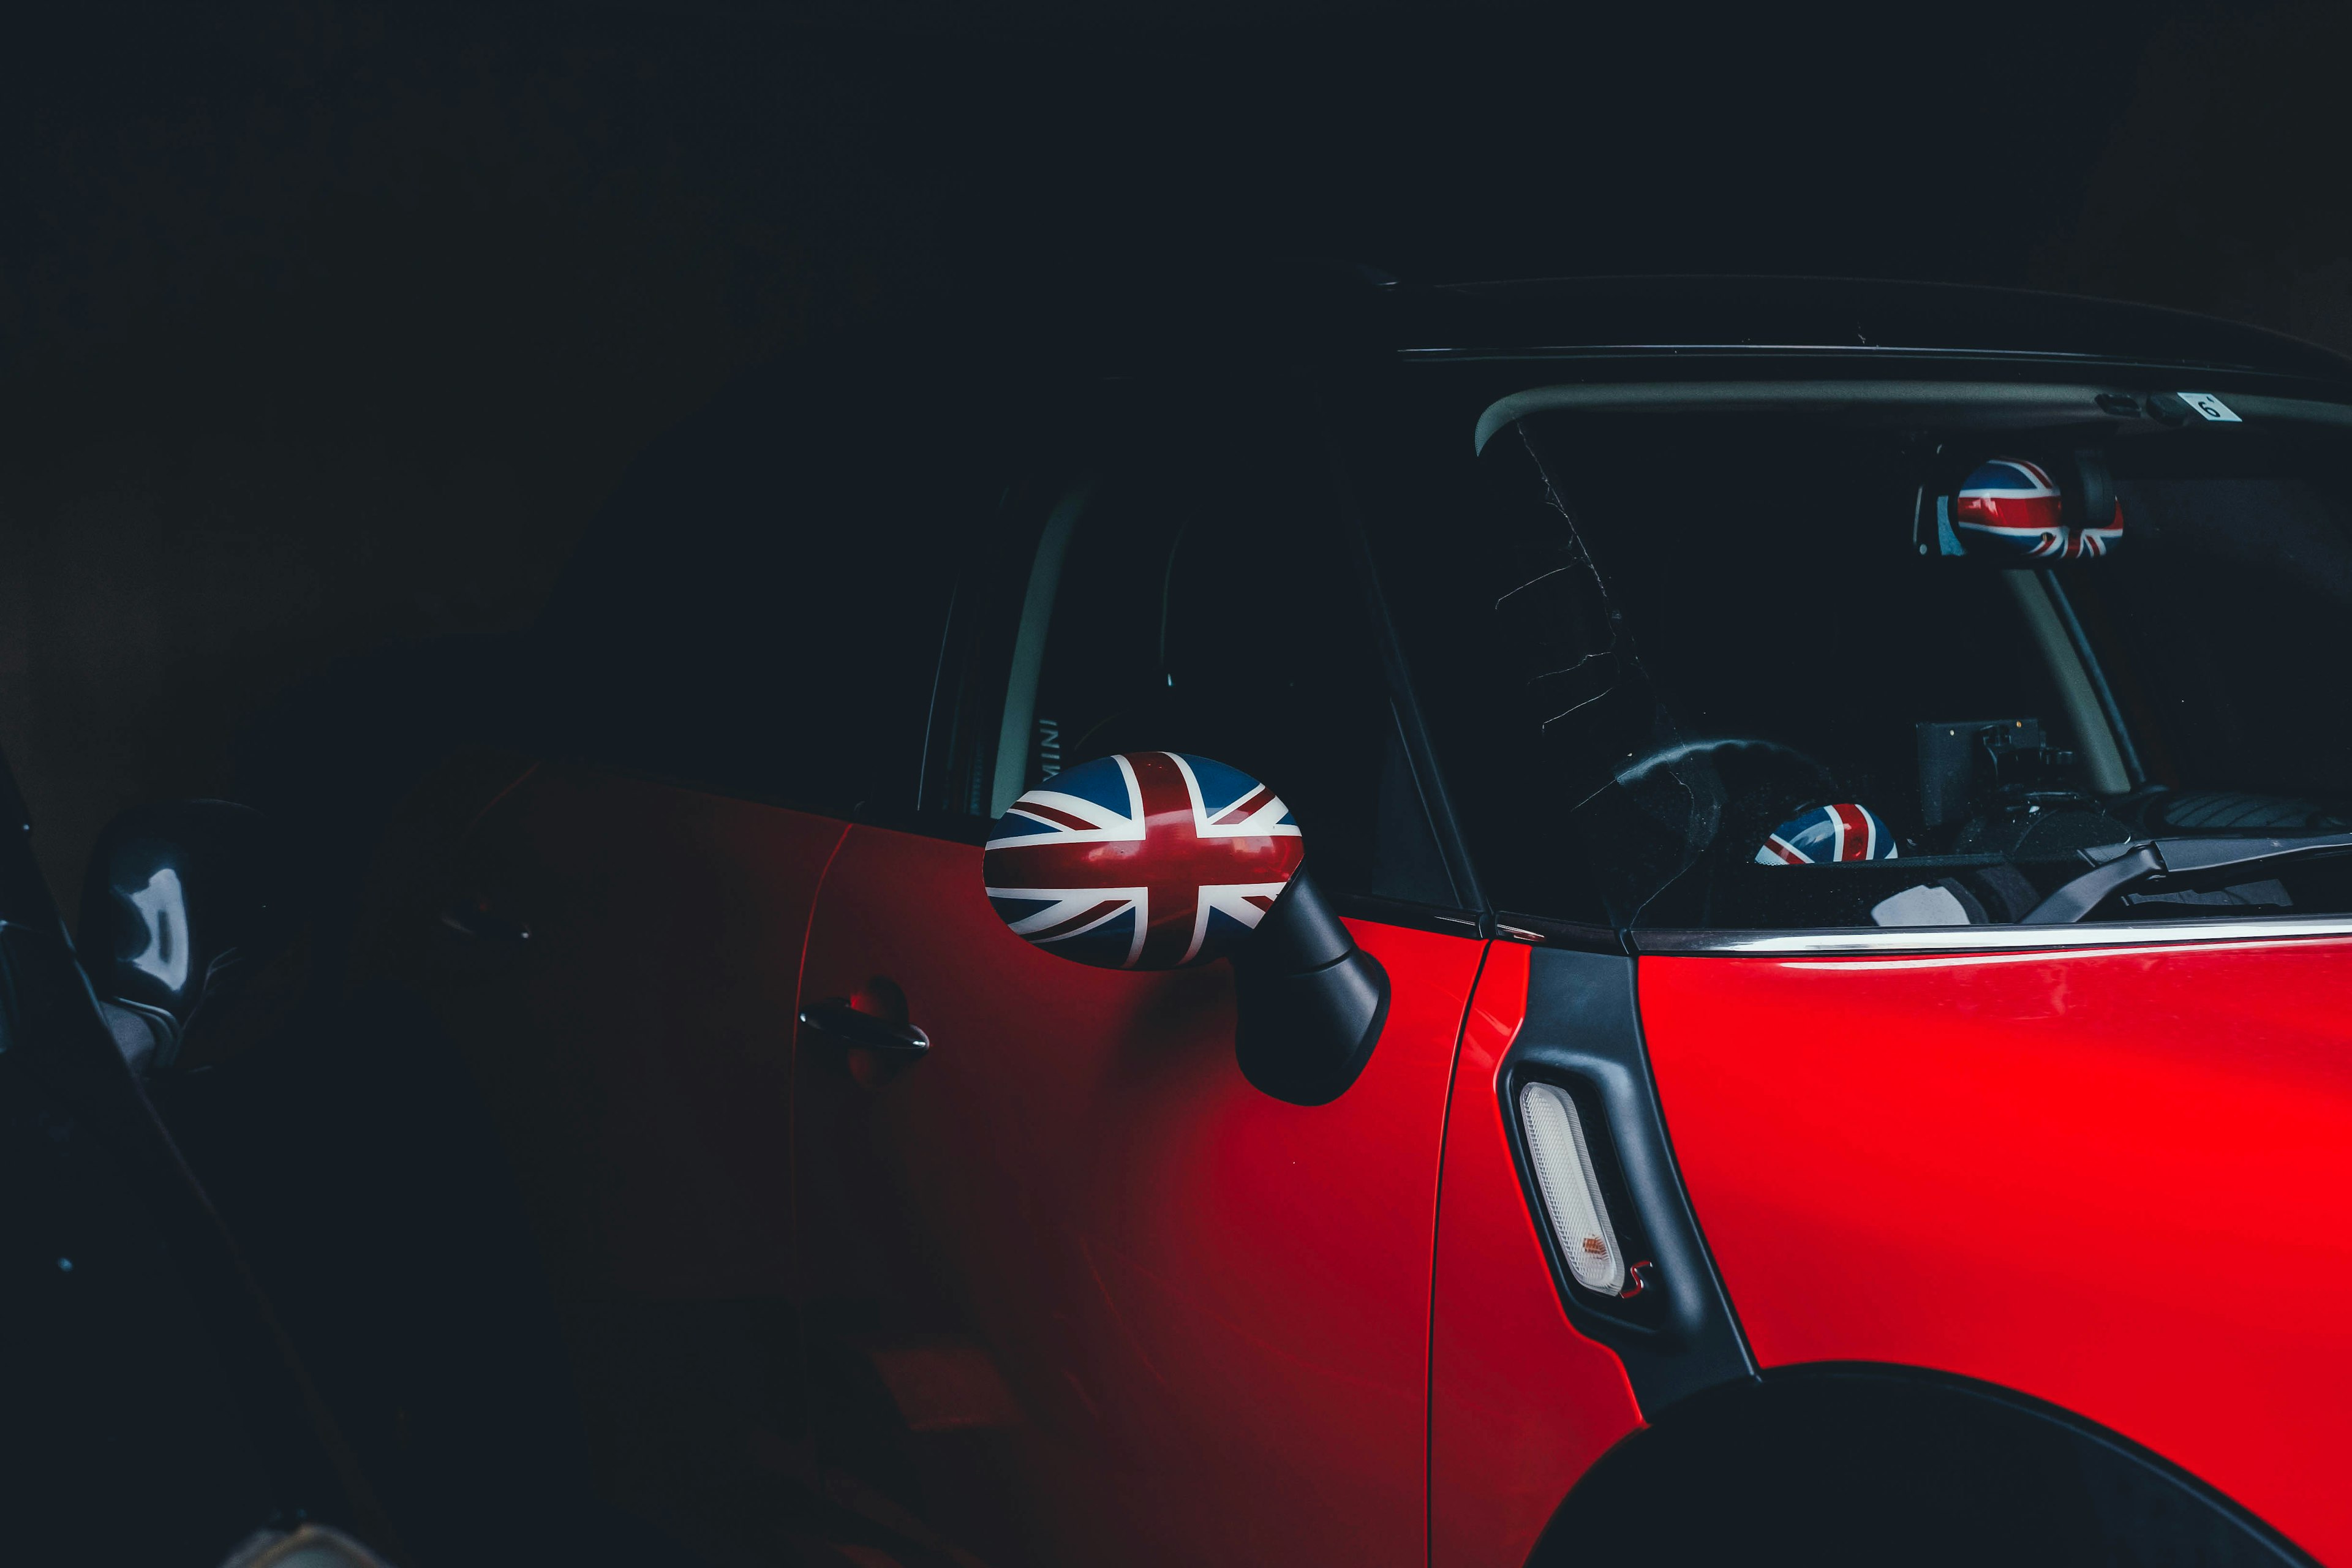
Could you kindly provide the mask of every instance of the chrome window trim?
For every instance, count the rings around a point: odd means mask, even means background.
[[[1631,941],[1637,952],[1660,955],[1794,956],[1916,954],[1955,954],[2110,947],[2156,947],[2184,944],[2352,936],[2352,916],[2329,916],[2051,926],[2015,925],[1916,928],[1843,928],[1790,931],[1659,930],[1632,931]]]

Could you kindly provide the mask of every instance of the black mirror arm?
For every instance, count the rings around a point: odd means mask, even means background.
[[[1236,981],[1236,1055],[1241,1070],[1253,1086],[1276,1099],[1297,1105],[1321,1105],[1339,1098],[1360,1076],[1382,1030],[1390,1003],[1390,981],[1382,966],[1357,945],[1302,866],[1233,960]]]

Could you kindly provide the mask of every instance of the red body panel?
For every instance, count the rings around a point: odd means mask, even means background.
[[[1514,942],[1495,942],[1491,947],[1465,1028],[1449,1103],[1432,1331],[1431,1561],[1433,1568],[1496,1568],[1522,1563],[1566,1490],[1609,1447],[1642,1424],[1622,1365],[1612,1351],[1578,1332],[1566,1317],[1517,1176],[1496,1083],[1500,1063],[1526,1016],[1530,950]]]
[[[461,872],[467,894],[532,928],[530,960],[494,978],[456,981],[444,1006],[500,1116],[562,1287],[667,1300],[784,1296],[792,1287],[790,1121],[792,1013],[803,944],[824,868],[845,829],[835,820],[559,764],[546,764],[499,801],[470,835]]]
[[[1698,1217],[1761,1363],[1867,1360],[1937,1368],[2017,1389],[2109,1426],[2205,1479],[2325,1560],[2352,1561],[2352,1363],[2342,1352],[2352,1297],[2352,942],[2305,942],[1895,960],[1643,959],[1640,982],[1645,1035],[1668,1124]]]
[[[1481,950],[1478,942],[1385,927],[1350,926],[1392,976],[1394,1003],[1380,1046],[1360,1080],[1331,1106],[1291,1107],[1250,1089],[1234,1061],[1231,975],[1223,966],[1150,974],[1085,968],[1031,947],[1004,930],[982,895],[979,849],[861,826],[852,829],[825,881],[812,933],[804,995],[842,995],[886,977],[934,1042],[928,1058],[868,1089],[845,1071],[841,1048],[803,1030],[803,1249],[817,1296],[886,1295],[877,1330],[975,1342],[1001,1375],[1019,1413],[1000,1450],[1029,1555],[1049,1563],[1419,1564],[1423,1559],[1431,1250],[1446,1080]]]

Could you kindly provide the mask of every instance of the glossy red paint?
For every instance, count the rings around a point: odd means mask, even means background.
[[[786,1295],[792,1284],[790,1121],[792,1017],[801,952],[824,866],[846,829],[840,821],[552,763],[540,767],[486,809],[465,840],[457,869],[467,897],[531,928],[530,961],[482,977],[444,977],[440,1005],[500,1121],[561,1291],[677,1300]]]
[[[1392,1012],[1364,1076],[1331,1106],[1291,1107],[1251,1089],[1234,1063],[1231,973],[1222,965],[1153,973],[1084,968],[1027,945],[1003,928],[984,899],[977,848],[857,826],[827,874],[812,933],[804,994],[845,994],[874,976],[896,982],[933,1045],[928,1057],[876,1090],[856,1086],[836,1046],[802,1031],[803,1243],[816,1296],[866,1301],[875,1334],[914,1344],[937,1335],[982,1347],[1021,1413],[1002,1439],[993,1496],[1012,1505],[1017,1554],[1051,1563],[1339,1563],[1417,1568],[1423,1559],[1431,1250],[1447,1075],[1481,951],[1478,942],[1374,925],[1349,928],[1392,976]],[[980,1552],[987,1521],[937,1520],[941,1531]]]
[[[1513,1162],[1496,1083],[1500,1064],[1526,1016],[1530,950],[1515,942],[1492,943],[1464,1032],[1450,1101],[1442,1187],[1432,1323],[1431,1560],[1433,1568],[1501,1568],[1523,1562],[1563,1494],[1609,1447],[1642,1425],[1639,1409],[1622,1364],[1612,1352],[1576,1331],[1562,1308]]]
[[[2019,1390],[2106,1426],[2203,1478],[2324,1560],[2352,1562],[2352,1364],[2341,1352],[2352,1285],[2352,943],[2331,940],[2011,955],[1801,962],[1699,957],[1642,960],[1642,1015],[1664,1107],[1695,1207],[1761,1363],[1867,1360],[1937,1368]]]

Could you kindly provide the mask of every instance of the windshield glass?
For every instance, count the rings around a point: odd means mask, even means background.
[[[2263,397],[2207,410],[2137,394],[2069,419],[1960,390],[1948,403],[1870,411],[1527,409],[1482,431],[1476,510],[1441,558],[1420,552],[1396,597],[1436,656],[1431,717],[1497,906],[1622,926],[1756,929],[2171,919],[2352,910],[2352,857],[2250,849],[2219,871],[2163,865],[2160,846],[2187,837],[2310,840],[2352,829],[2352,552],[2341,428]],[[2160,854],[2129,862],[2087,908],[2062,915],[2059,890],[2150,840]]]

